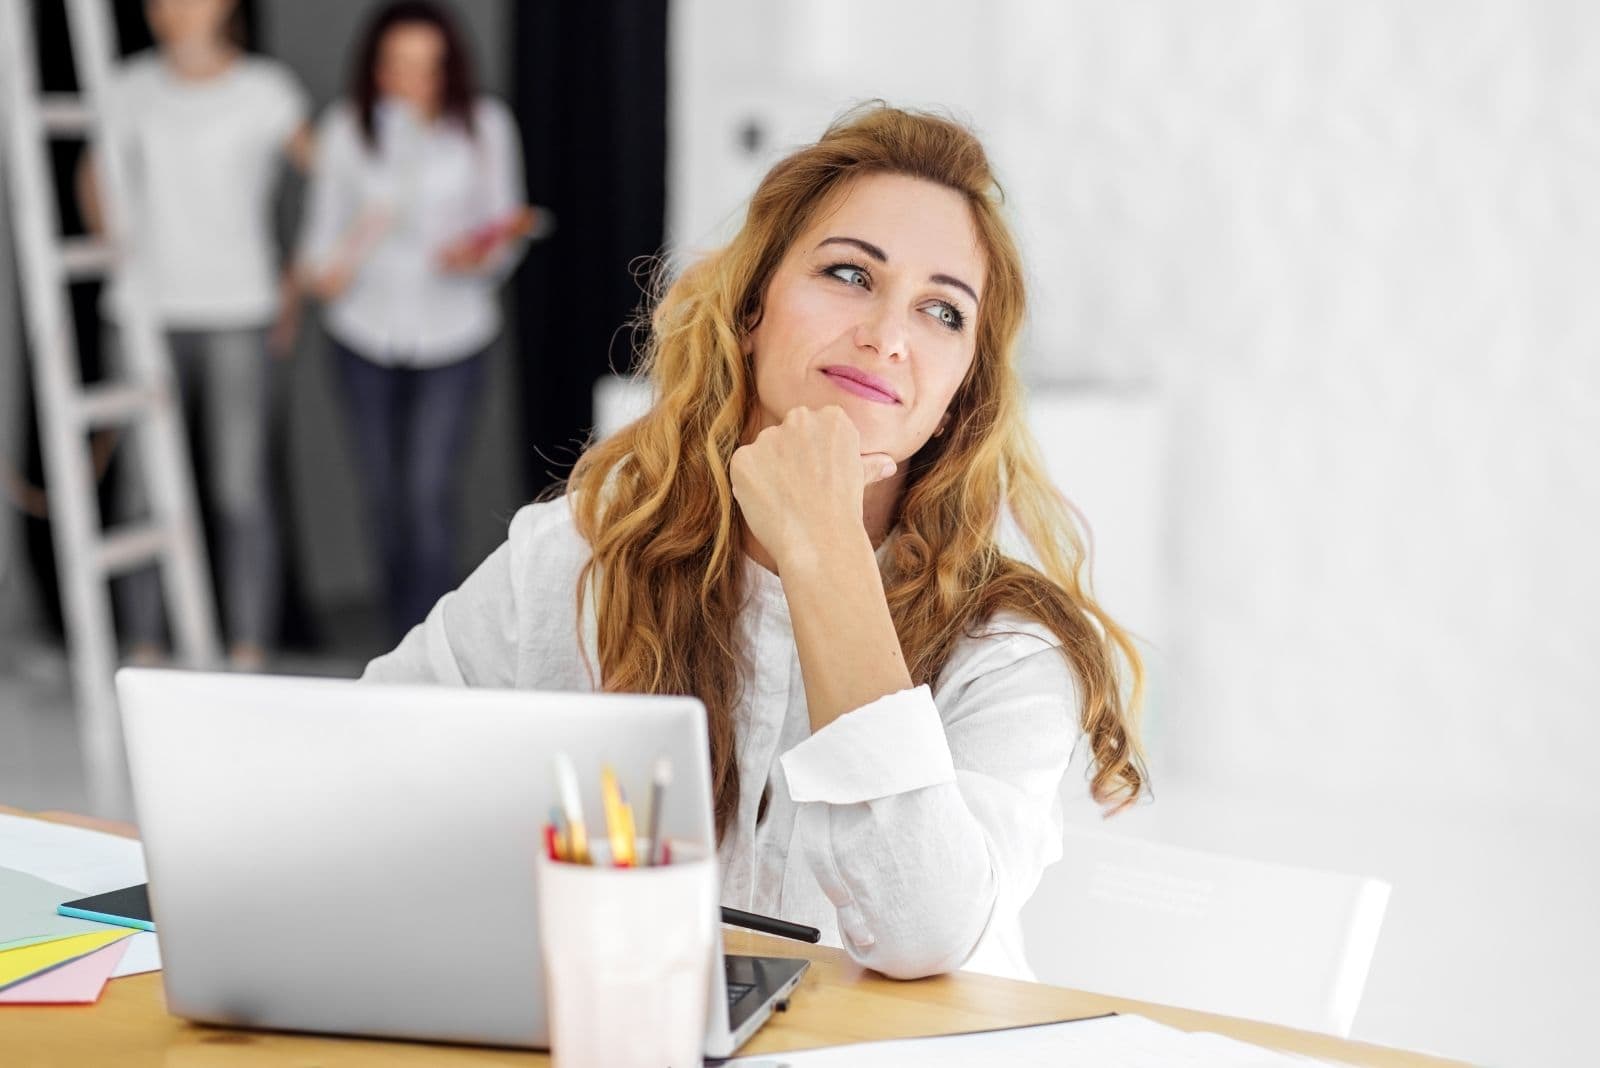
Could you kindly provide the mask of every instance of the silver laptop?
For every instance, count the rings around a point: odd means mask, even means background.
[[[714,841],[705,712],[696,699],[362,684],[353,681],[123,669],[116,681],[170,1012],[191,1020],[235,1026],[542,1048],[548,1039],[532,858],[555,800],[551,754],[565,750],[584,773],[584,811],[599,814],[598,769],[605,762],[641,791],[658,756],[669,756],[675,773],[661,813],[664,835],[701,843]],[[712,978],[706,1054],[730,1056],[789,996],[807,965],[803,959],[728,957]]]

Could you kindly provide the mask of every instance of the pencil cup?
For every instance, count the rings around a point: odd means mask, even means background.
[[[674,864],[618,869],[605,863],[601,843],[595,842],[594,866],[538,859],[538,903],[553,1064],[570,1068],[599,1065],[618,1068],[686,1068],[702,1064],[717,900],[715,859],[704,852],[674,849]]]

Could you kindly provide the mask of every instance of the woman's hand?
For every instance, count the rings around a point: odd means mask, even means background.
[[[440,269],[447,273],[456,274],[469,274],[483,269],[496,245],[492,242],[486,242],[480,238],[470,235],[446,246],[439,252],[437,262]]]
[[[320,273],[313,276],[310,286],[312,293],[323,302],[332,302],[342,296],[354,280],[356,269],[347,261],[340,261]]]
[[[794,408],[779,426],[769,427],[734,453],[730,467],[733,490],[750,533],[775,564],[788,602],[813,731],[821,729],[835,719],[882,696],[912,687],[887,604],[878,567],[863,516],[865,490],[871,484],[894,474],[895,462],[885,453],[861,454],[858,430],[840,407]]]
[[[293,354],[301,318],[302,294],[299,281],[294,271],[285,270],[280,285],[280,299],[279,310],[274,322],[268,333],[266,342],[268,351],[275,359],[289,359]]]
[[[781,425],[765,428],[753,441],[734,452],[730,467],[733,492],[752,535],[777,563],[781,574],[788,562],[812,559],[838,543],[839,536],[863,533],[863,498],[866,485],[894,475],[895,461],[886,453],[861,454],[859,432],[841,407],[831,406],[820,409],[796,408],[789,412]]]
[[[525,238],[546,236],[553,228],[553,216],[548,210],[524,205],[505,216],[475,229],[446,245],[439,253],[438,262],[441,269],[449,273],[472,273],[482,270],[494,256],[511,243]]]

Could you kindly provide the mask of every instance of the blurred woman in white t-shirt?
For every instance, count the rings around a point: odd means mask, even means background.
[[[124,61],[112,85],[110,127],[125,158],[148,278],[142,279],[169,340],[180,390],[201,411],[208,503],[218,519],[222,602],[232,663],[241,669],[261,666],[277,630],[281,579],[275,515],[268,472],[269,336],[291,289],[282,283],[273,238],[273,204],[285,159],[308,170],[312,143],[306,94],[287,66],[241,49],[240,17],[235,0],[148,0],[144,9],[157,46]],[[124,579],[122,607],[136,661],[159,657],[163,613],[156,576],[149,570]],[[86,160],[78,175],[80,205],[92,231],[102,230],[93,166]],[[115,327],[128,291],[114,280],[101,303],[113,365],[118,362]],[[123,471],[120,509],[129,516],[145,510],[144,480],[136,469]],[[136,464],[129,448],[125,468]]]
[[[514,120],[502,101],[478,93],[466,43],[453,17],[439,4],[408,0],[380,8],[357,48],[348,97],[332,106],[318,124],[318,151],[297,261],[306,286],[324,301],[324,324],[332,339],[338,376],[352,427],[359,470],[383,569],[391,630],[397,639],[456,581],[454,488],[484,376],[487,349],[502,327],[497,291],[521,256],[525,237],[541,216],[526,204],[520,140]]]

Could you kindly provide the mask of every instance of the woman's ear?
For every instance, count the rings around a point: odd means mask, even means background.
[[[942,437],[946,431],[950,420],[948,411],[941,420],[933,434],[934,438]]]
[[[762,309],[758,306],[747,309],[741,316],[738,327],[740,348],[742,354],[747,358],[753,356],[755,344],[754,335],[760,324],[762,317]]]

